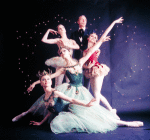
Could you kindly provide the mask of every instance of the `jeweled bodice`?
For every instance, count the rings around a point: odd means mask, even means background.
[[[81,73],[72,73],[68,70],[66,70],[66,75],[69,79],[70,80],[70,84],[76,86],[82,86],[82,82],[83,74]]]

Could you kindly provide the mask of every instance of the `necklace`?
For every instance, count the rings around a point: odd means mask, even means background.
[[[45,99],[45,97],[43,97],[44,102],[48,102],[52,95],[53,95],[53,91],[50,96],[49,95],[48,99]]]
[[[64,67],[65,68],[73,68],[75,72],[75,75],[78,75],[78,73],[76,69],[75,70],[75,66],[79,65],[77,63],[76,65]]]

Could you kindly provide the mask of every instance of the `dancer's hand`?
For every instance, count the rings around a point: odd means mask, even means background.
[[[55,34],[56,36],[58,32],[52,29],[49,29],[49,32],[53,34],[54,35]]]
[[[86,103],[86,107],[89,107],[95,105],[95,103],[93,103],[97,100],[94,98],[87,104]]]
[[[102,42],[105,42],[111,40],[110,36],[105,36],[107,37],[102,38]]]
[[[90,61],[87,67],[89,68],[89,69],[95,65],[95,61],[93,59],[93,62]]]
[[[96,57],[98,58],[100,54],[100,50],[98,49],[96,52]]]
[[[30,86],[27,90],[28,93],[32,91],[35,86],[35,84],[34,84],[30,85]]]
[[[41,122],[31,121],[30,121],[29,125],[33,125],[40,126],[41,124]]]
[[[120,19],[115,20],[115,23],[122,23],[124,21],[123,17],[118,18]]]

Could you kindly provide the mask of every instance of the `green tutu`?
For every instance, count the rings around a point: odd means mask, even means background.
[[[117,119],[116,115],[115,115],[103,107],[99,105],[97,105],[90,107],[86,107],[78,105],[73,104],[69,104],[70,103],[62,100],[62,107],[64,108],[65,105],[68,104],[68,110],[70,112],[60,112],[53,120],[50,124],[50,125],[52,132],[57,133],[55,134],[62,133],[79,132],[96,133],[100,133],[98,132],[104,133],[108,131],[114,130],[117,128],[117,124],[115,122]],[[66,74],[70,81],[70,83],[65,83],[55,88],[57,90],[64,93],[66,95],[75,99],[77,99],[87,103],[93,99],[93,97],[89,91],[84,87],[82,85],[82,78],[83,74],[82,73],[74,74],[70,73],[67,69],[66,72]]]

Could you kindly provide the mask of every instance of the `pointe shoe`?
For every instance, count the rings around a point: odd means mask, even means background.
[[[140,126],[138,127],[144,126],[144,123],[140,121],[132,121],[135,122]]]
[[[132,122],[128,122],[127,126],[130,127],[140,127],[144,125],[143,122],[138,121],[134,121]]]
[[[16,122],[17,121],[21,118],[27,114],[24,112],[23,113],[17,116],[12,119],[12,122]]]
[[[12,120],[12,122],[16,122],[17,120],[15,116]]]

